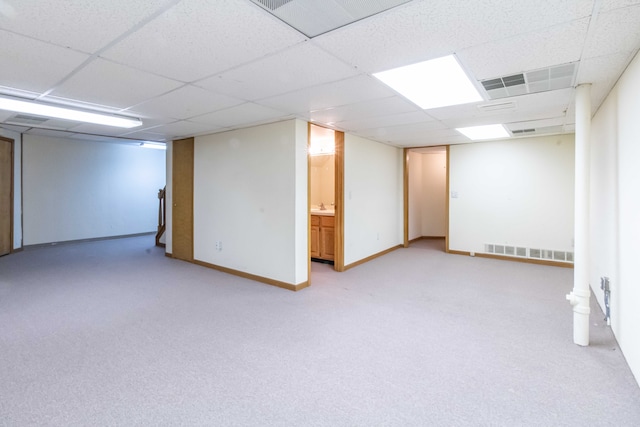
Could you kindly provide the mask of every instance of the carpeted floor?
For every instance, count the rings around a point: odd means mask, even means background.
[[[591,347],[582,348],[572,343],[572,309],[563,297],[571,290],[573,270],[444,254],[442,241],[421,241],[343,273],[335,273],[329,265],[312,263],[312,287],[295,293],[168,258],[150,236],[38,248],[0,258],[0,426],[147,426],[151,425],[254,426],[640,426],[640,391],[597,305],[592,308]]]

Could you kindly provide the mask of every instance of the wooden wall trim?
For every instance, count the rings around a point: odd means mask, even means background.
[[[450,187],[450,146],[446,146],[446,194],[445,207],[446,213],[445,218],[446,222],[445,229],[445,252],[450,252],[449,246],[450,224]]]
[[[307,282],[310,286],[311,282],[311,214],[311,199],[311,158],[309,152],[310,152],[311,136],[311,129],[312,124],[309,122],[307,122],[307,257]]]
[[[413,243],[422,240],[443,240],[447,237],[443,236],[421,236],[410,240],[409,243]]]
[[[340,131],[335,131],[335,186],[334,195],[335,199],[334,250],[334,270],[340,272],[345,271],[344,260],[344,172],[345,166],[344,162],[345,144],[345,133]]]
[[[309,286],[311,282],[307,281],[297,284],[292,284],[244,272],[197,260],[192,260],[193,263],[201,266],[213,269],[229,274],[263,283],[292,291],[298,291]]]
[[[9,250],[8,254],[15,253],[14,244],[14,222],[15,200],[14,196],[15,184],[15,141],[16,140],[0,136],[0,140],[9,143],[10,149],[10,160],[9,199]],[[22,191],[22,184],[21,189]]]
[[[365,263],[379,257],[387,254],[400,248],[403,248],[403,245],[400,244],[395,246],[377,253],[345,266],[343,271],[345,271],[352,268]]]
[[[542,260],[527,258],[522,258],[498,255],[481,253],[475,253],[474,257],[494,259],[508,261],[542,265],[566,268],[575,268],[573,263],[554,261],[548,260]],[[448,250],[448,253],[456,255],[471,256],[471,253],[466,251]]]
[[[403,223],[403,245],[405,248],[409,246],[409,178],[409,149],[404,147],[403,152]]]

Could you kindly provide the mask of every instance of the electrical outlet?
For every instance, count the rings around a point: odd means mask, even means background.
[[[216,241],[215,246],[216,250],[218,251],[222,251],[222,242],[220,241]]]

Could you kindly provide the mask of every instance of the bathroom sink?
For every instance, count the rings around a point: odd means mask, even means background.
[[[333,209],[328,209],[322,210],[315,208],[311,208],[313,209],[310,209],[311,214],[316,215],[324,215],[331,216],[335,215],[335,210]]]

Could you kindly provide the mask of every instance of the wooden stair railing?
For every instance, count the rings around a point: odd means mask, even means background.
[[[160,242],[160,240],[165,231],[166,227],[166,212],[165,208],[166,198],[166,186],[158,191],[159,206],[158,217],[158,227],[155,240],[157,246],[165,247],[165,244]]]

